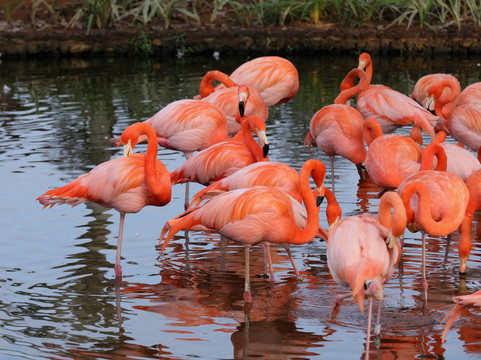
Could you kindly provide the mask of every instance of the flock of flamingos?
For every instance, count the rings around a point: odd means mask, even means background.
[[[422,232],[423,278],[424,298],[428,287],[425,271],[425,235],[450,237],[454,231],[459,230],[459,273],[465,273],[471,246],[471,228],[474,212],[481,209],[481,163],[474,154],[481,147],[481,82],[471,84],[462,91],[458,80],[450,74],[429,74],[418,80],[410,97],[385,86],[371,84],[373,69],[370,54],[361,53],[358,67],[350,71],[340,85],[340,92],[334,104],[323,107],[312,117],[304,145],[315,145],[331,158],[331,191],[324,182],[326,167],[320,160],[312,159],[306,161],[299,172],[281,162],[270,162],[267,156],[269,148],[265,124],[268,108],[288,101],[296,95],[299,85],[298,71],[290,61],[276,56],[260,57],[243,64],[229,76],[219,71],[209,71],[202,79],[197,97],[171,102],[147,121],[129,125],[120,137],[109,140],[112,145],[124,145],[124,156],[103,163],[65,186],[48,191],[37,199],[44,207],[67,203],[73,206],[89,200],[120,212],[120,220],[115,268],[116,280],[122,277],[120,262],[125,213],[137,213],[146,205],[165,206],[171,201],[171,185],[186,182],[185,212],[168,221],[162,229],[159,243],[162,251],[177,232],[183,230],[217,231],[223,237],[243,244],[245,248],[245,278],[244,299],[247,304],[252,302],[249,278],[249,248],[259,243],[263,248],[271,279],[274,279],[269,248],[270,243],[278,244],[286,249],[297,277],[301,278],[291,254],[290,245],[306,244],[318,236],[327,242],[327,258],[329,270],[336,281],[352,291],[336,298],[332,316],[337,316],[342,299],[351,296],[363,312],[365,296],[369,301],[366,353],[368,357],[371,328],[372,299],[383,299],[384,283],[389,280],[400,259],[405,229]],[[355,163],[361,179],[368,175],[381,189],[378,216],[367,213],[344,218],[335,197],[334,158],[337,154]],[[481,306],[481,290],[473,294],[454,297],[456,305],[444,320],[448,319],[443,335],[443,342],[452,323],[467,305]],[[157,157],[158,145],[183,152],[187,161],[171,173]],[[326,214],[329,225],[328,231],[319,226],[319,205],[325,197],[327,201]],[[207,185],[190,200],[188,182]],[[148,141],[146,154],[132,153],[136,143]],[[390,134],[402,126],[413,127],[409,136]],[[422,132],[429,134],[430,144],[423,144]],[[443,142],[449,134],[458,144]],[[377,322],[374,332],[379,333],[380,300]],[[352,97],[356,97],[356,107],[349,105]],[[309,179],[316,183],[313,190]]]

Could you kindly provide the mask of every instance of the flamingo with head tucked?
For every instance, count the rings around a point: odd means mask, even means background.
[[[363,313],[365,296],[369,297],[369,307],[367,333],[366,358],[368,359],[371,327],[372,298],[383,299],[384,283],[388,281],[393,274],[394,268],[400,259],[401,249],[399,238],[403,236],[406,225],[406,214],[403,203],[397,194],[393,192],[387,192],[381,198],[379,206],[379,218],[367,213],[346,218],[330,226],[328,233],[327,250],[327,258],[329,270],[336,282],[350,288],[352,292],[346,295],[337,297],[331,318],[335,318],[340,309],[340,301],[344,298],[352,295],[353,299],[358,302],[360,310]]]
[[[169,172],[161,161],[156,159],[157,145],[156,135],[153,129],[146,123],[135,123],[126,128],[119,139],[118,145],[124,145],[124,154],[128,156],[111,160],[98,165],[94,169],[68,184],[60,188],[48,191],[37,199],[44,206],[67,203],[74,206],[86,201],[94,201],[103,206],[117,210],[120,214],[120,218],[115,270],[116,278],[121,278],[122,274],[120,262],[124,220],[126,213],[137,213],[144,207],[148,205],[159,206],[164,206],[171,201],[171,189]],[[129,154],[142,136],[148,136],[147,154]]]
[[[319,198],[316,204],[316,197],[311,190],[309,180],[311,175],[316,185],[315,191],[318,197],[324,195],[324,184],[325,168],[323,163],[317,160],[311,159],[306,162],[301,169],[299,177],[299,184],[301,195],[307,211],[307,222],[304,230],[298,227],[294,214],[292,197],[277,188],[256,186],[251,188],[233,190],[214,197],[201,206],[192,208],[166,223],[162,231],[159,244],[164,240],[161,250],[162,253],[168,243],[178,231],[190,229],[196,225],[200,225],[215,230],[228,239],[242,243],[245,248],[245,275],[244,298],[247,303],[252,302],[249,277],[249,250],[252,245],[264,242],[283,244],[304,244],[312,241],[319,229]]]

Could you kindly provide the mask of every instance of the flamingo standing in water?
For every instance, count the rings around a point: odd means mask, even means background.
[[[397,190],[406,208],[407,222],[411,231],[421,231],[422,235],[422,282],[425,300],[427,300],[427,285],[425,266],[426,247],[425,243],[426,233],[435,236],[446,236],[458,229],[464,218],[469,198],[469,191],[464,182],[456,175],[446,172],[447,158],[443,149],[438,143],[432,142],[423,151],[422,157],[421,170],[408,176],[400,185]],[[435,170],[431,170],[433,162],[434,154],[439,160]]]
[[[219,71],[208,71],[201,81],[199,92],[200,94],[197,98],[215,105],[225,113],[227,121],[227,125],[229,136],[236,134],[240,128],[241,118],[244,116],[257,116],[266,121],[268,117],[268,109],[262,97],[256,89],[245,85],[238,85],[233,82],[229,76]],[[218,81],[226,86],[215,91],[212,85],[213,81]],[[239,99],[239,104],[236,103],[236,99]]]
[[[288,60],[284,58],[276,56],[266,56],[254,59],[245,63],[240,66],[230,75],[230,79],[237,84],[244,84],[257,90],[263,98],[266,105],[270,107],[284,103],[292,99],[297,94],[299,87],[299,77],[298,72],[294,65]],[[216,87],[216,90],[224,86],[222,84]]]
[[[171,201],[171,188],[169,172],[161,161],[156,159],[157,145],[156,135],[153,129],[146,123],[135,123],[126,128],[119,139],[118,145],[124,145],[124,157],[111,160],[98,165],[94,169],[61,188],[50,190],[36,199],[44,206],[67,203],[74,206],[86,201],[94,201],[103,206],[117,210],[120,214],[120,219],[115,269],[116,279],[123,277],[120,263],[123,228],[126,213],[137,213],[144,207],[148,205],[159,206],[164,206]],[[138,141],[144,135],[148,137],[147,154],[130,154]]]
[[[422,77],[415,84],[411,97],[426,109],[431,111],[435,111],[436,115],[445,119],[458,103],[458,98],[461,92],[461,87],[459,82],[455,76],[448,74],[438,73],[440,74],[429,74]],[[446,99],[443,103],[443,107],[434,108],[438,101],[440,96]]]
[[[453,300],[456,304],[448,313],[443,319],[441,323],[447,320],[447,322],[443,331],[442,338],[442,343],[444,343],[447,334],[452,324],[461,314],[463,310],[470,306],[481,307],[481,290],[479,290],[474,293],[466,295],[457,296],[453,297]]]
[[[433,127],[441,121],[441,118],[430,113],[415,101],[409,97],[384,85],[370,85],[367,89],[357,94],[357,108],[362,115],[364,119],[373,117],[378,121],[382,128],[384,134],[391,133],[401,126],[416,125],[431,136],[431,140],[435,137]],[[369,53],[362,53],[359,58],[359,69],[365,69],[370,83],[372,76],[372,61]],[[341,95],[352,87],[357,75],[350,72],[346,77],[341,84]],[[349,98],[355,94],[348,97]]]
[[[387,192],[381,198],[379,206],[379,219],[368,213],[343,219],[331,226],[328,231],[327,252],[327,258],[329,270],[336,282],[343,286],[350,287],[352,292],[346,295],[337,297],[333,311],[332,318],[336,317],[340,309],[340,300],[352,295],[353,299],[358,302],[360,310],[363,313],[365,296],[369,297],[369,306],[366,347],[366,360],[369,356],[369,349],[371,325],[372,303],[372,298],[383,299],[384,283],[388,281],[393,273],[395,265],[399,262],[401,251],[399,239],[404,233],[406,225],[406,214],[403,203],[397,194],[393,192]],[[378,319],[379,324],[380,306],[379,306]]]
[[[181,166],[171,173],[171,179],[172,185],[180,183],[191,182],[196,182],[204,185],[208,185],[229,175],[249,164],[259,161],[268,160],[267,155],[269,146],[265,131],[266,130],[264,121],[256,116],[250,116],[243,119],[241,130],[232,138],[228,140],[214,145],[195,154],[187,160]],[[256,133],[259,140],[262,144],[262,147],[257,144],[252,135],[252,131]],[[186,202],[186,209],[190,203]]]
[[[354,108],[348,105],[344,104],[343,98],[337,98],[334,104],[326,106],[317,111],[310,121],[310,132],[305,136],[304,145],[309,144],[309,151],[312,144],[317,145],[319,149],[329,156],[331,165],[331,176],[332,188],[335,193],[334,176],[334,159],[335,155],[340,155],[349,160],[355,164],[362,180],[365,180],[364,168],[363,164],[366,157],[366,150],[364,145],[363,132],[363,119],[361,114]],[[358,74],[360,81],[356,86],[345,92],[345,97],[349,93],[359,92],[368,87],[367,77],[362,70],[355,69],[351,72]]]
[[[391,134],[383,135],[381,127],[375,118],[369,118],[364,121],[364,137],[368,145],[368,149],[365,162],[366,169],[369,174],[372,181],[377,185],[382,188],[380,195],[387,190],[396,189],[402,182],[409,175],[420,170],[421,154],[421,150],[418,144],[412,139],[406,136],[395,134]]]
[[[162,230],[159,246],[164,239],[161,250],[163,252],[168,243],[179,230],[187,230],[197,225],[201,225],[215,230],[228,239],[241,243],[245,248],[245,275],[244,298],[247,303],[252,303],[252,297],[250,292],[249,267],[249,250],[252,245],[264,242],[283,244],[304,244],[312,241],[319,229],[319,210],[320,198],[324,193],[324,184],[325,168],[323,163],[318,160],[311,159],[306,162],[301,169],[299,177],[299,184],[301,195],[307,211],[307,222],[304,230],[298,227],[294,214],[292,197],[277,188],[260,186],[244,189],[233,190],[214,197],[201,206],[192,208],[166,223]],[[310,187],[309,180],[311,175],[316,185],[317,203],[316,198]]]

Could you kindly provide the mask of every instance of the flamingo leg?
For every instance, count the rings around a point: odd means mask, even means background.
[[[283,246],[286,249],[287,253],[292,265],[296,275],[298,284],[303,282],[303,279],[298,270],[293,257],[292,254],[290,247],[290,244],[287,244]]]
[[[221,260],[221,271],[225,271],[225,251],[227,240],[223,235],[220,235],[220,242]]]
[[[122,244],[123,230],[125,215],[125,213],[120,213],[119,231],[118,235],[118,239],[116,256],[116,260],[115,269],[114,267],[116,278],[122,278],[122,272],[120,263],[121,259],[121,252]]]
[[[340,311],[341,303],[344,299],[352,295],[351,293],[346,293],[348,294],[340,295],[336,296],[335,305],[334,303],[333,309],[331,315],[331,321],[333,321],[337,316]]]
[[[449,250],[451,242],[452,237],[452,233],[450,233],[449,235],[448,233],[447,240],[445,254],[443,264],[445,266],[447,262],[449,253]]]
[[[273,269],[272,260],[270,249],[270,243],[268,242],[264,242],[262,243],[264,262],[264,273],[266,273],[266,263],[269,270],[270,281],[273,283],[274,281],[275,283],[275,277]]]
[[[248,246],[245,246],[245,276],[244,293],[243,297],[246,303],[252,303],[252,296],[250,290],[250,278],[249,265],[249,261],[250,245],[246,245]]]
[[[366,346],[366,351],[365,360],[368,360],[369,358],[370,338],[371,327],[372,307],[372,297],[369,297],[369,302],[368,321],[367,329]]]
[[[428,283],[427,283],[425,266],[426,260],[426,242],[425,237],[426,239],[426,233],[422,231],[422,284],[424,292],[424,297],[425,301],[427,301],[427,297]]]
[[[190,202],[189,199],[189,184],[191,183],[187,182],[184,184],[186,184],[185,191],[185,198],[184,209],[187,210]]]

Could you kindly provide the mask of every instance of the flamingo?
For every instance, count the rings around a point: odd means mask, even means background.
[[[368,145],[368,149],[365,161],[365,167],[371,178],[374,183],[383,189],[380,194],[387,190],[396,189],[402,182],[409,175],[420,170],[421,154],[421,150],[418,144],[411,138],[403,135],[391,134],[383,135],[381,127],[375,118],[369,118],[364,121],[364,137]]]
[[[481,102],[477,103],[460,105],[453,109],[450,115],[446,120],[445,124],[449,132],[450,136],[473,151],[477,151],[481,145]]]
[[[215,70],[207,72],[201,82],[199,92],[199,98],[215,105],[225,113],[227,121],[227,127],[229,136],[233,135],[239,131],[241,119],[244,115],[249,116],[254,115],[259,117],[266,122],[269,111],[262,97],[256,89],[245,85],[237,85],[224,73]],[[225,85],[225,87],[215,91],[212,85],[212,81],[218,81]],[[235,99],[239,99],[239,107],[236,102]]]
[[[462,311],[468,307],[468,306],[472,306],[481,307],[481,290],[479,290],[474,293],[466,295],[457,296],[453,297],[453,300],[456,304],[446,315],[441,322],[442,323],[447,320],[446,324],[443,331],[442,338],[442,343],[444,343],[447,334],[453,322],[461,315]]]
[[[364,311],[364,297],[369,296],[369,305],[366,352],[366,359],[368,359],[371,327],[372,301],[373,297],[382,300],[384,291],[384,283],[388,281],[393,273],[395,265],[399,262],[401,251],[399,238],[403,236],[406,225],[406,214],[403,203],[397,194],[393,192],[387,192],[381,198],[379,206],[379,218],[368,213],[348,217],[330,226],[328,231],[327,252],[327,258],[329,270],[336,282],[343,286],[350,287],[352,292],[346,295],[337,297],[331,318],[335,318],[340,309],[340,301],[344,298],[352,295],[353,299],[359,303],[360,312]]]
[[[409,97],[384,85],[371,85],[366,89],[357,94],[357,108],[362,115],[364,119],[374,117],[380,124],[384,134],[391,133],[401,126],[411,125],[415,125],[419,127],[429,134],[432,140],[434,136],[433,126],[437,125],[441,120],[439,117],[432,114],[415,101]],[[340,96],[345,102],[353,95],[347,96],[343,94],[351,88],[357,75],[356,73],[349,72],[341,84],[341,92]],[[359,59],[365,59],[359,63],[359,69],[366,69],[369,81],[372,76],[372,61],[369,53],[362,53]]]
[[[119,139],[119,145],[124,145],[124,157],[111,160],[100,164],[90,171],[68,184],[57,189],[50,190],[36,199],[44,206],[69,203],[73,207],[85,201],[94,201],[103,206],[117,210],[120,214],[120,218],[115,269],[116,279],[123,277],[120,263],[123,228],[126,213],[137,213],[144,207],[148,205],[159,206],[166,206],[171,201],[171,192],[170,175],[164,164],[156,158],[157,150],[157,143],[155,131],[146,123],[135,123],[126,128]],[[130,154],[138,141],[144,135],[148,137],[147,154]]]
[[[415,84],[411,97],[425,108],[431,111],[435,111],[436,115],[443,118],[447,118],[451,112],[458,103],[458,98],[461,92],[461,87],[459,82],[455,76],[448,74],[438,73],[440,74],[429,74],[422,77]],[[435,107],[440,97],[444,97],[443,106],[441,107]]]
[[[461,106],[461,105],[479,103],[481,102],[481,82],[477,82],[469,85],[463,90],[459,96],[458,101],[458,105]]]
[[[325,106],[315,113],[310,122],[310,132],[305,136],[304,145],[309,144],[309,151],[312,144],[317,145],[319,149],[329,156],[331,165],[331,176],[332,188],[335,193],[334,180],[334,159],[335,155],[340,155],[349,160],[355,164],[362,180],[365,180],[363,164],[366,156],[366,151],[362,132],[363,126],[363,119],[361,114],[356,109],[337,100],[335,104]],[[351,91],[355,91],[367,87],[367,78],[363,71],[355,69],[359,73],[360,81]]]
[[[423,150],[421,170],[408,176],[399,186],[397,190],[406,208],[407,222],[411,231],[421,231],[422,235],[422,282],[424,290],[424,297],[427,301],[427,284],[425,268],[425,257],[426,247],[425,243],[426,233],[435,236],[446,236],[453,232],[461,225],[469,201],[469,191],[464,182],[456,175],[446,172],[447,158],[443,148],[434,141]],[[435,170],[431,170],[434,156],[437,155],[438,163]]]
[[[481,169],[471,174],[465,182],[469,192],[469,201],[465,212],[465,216],[459,228],[460,235],[459,246],[458,244],[460,263],[459,272],[463,274],[467,272],[467,262],[471,249],[471,231],[474,214],[477,210],[481,210]]]
[[[201,206],[192,208],[166,223],[162,230],[159,245],[164,240],[161,250],[161,254],[170,240],[178,231],[190,229],[198,224],[217,231],[223,236],[244,245],[245,249],[245,275],[244,300],[248,303],[252,303],[252,296],[250,292],[249,267],[249,250],[252,245],[264,242],[283,244],[304,244],[312,241],[319,229],[319,207],[324,190],[325,166],[320,160],[310,159],[302,166],[299,177],[299,187],[307,213],[307,222],[305,228],[301,230],[297,224],[293,208],[293,203],[297,203],[292,197],[277,188],[257,186],[252,188],[232,190],[214,197]],[[311,175],[316,185],[317,200],[310,187],[309,180]]]
[[[243,167],[254,162],[268,160],[267,156],[269,145],[265,132],[265,123],[259,118],[255,116],[244,117],[241,129],[234,137],[228,140],[214,145],[195,154],[187,160],[181,166],[171,173],[171,181],[172,185],[180,183],[191,182],[196,182],[204,185],[208,185],[220,179],[233,173]],[[262,143],[262,147],[257,144],[252,135],[252,131],[256,132],[258,139]],[[188,202],[186,202],[186,209],[188,206]]]
[[[263,98],[266,106],[270,107],[284,103],[289,101],[296,95],[299,88],[299,77],[298,72],[294,65],[288,60],[284,58],[276,56],[266,56],[254,59],[245,63],[240,66],[230,75],[230,79],[238,84],[244,84],[257,90]],[[216,90],[224,86],[222,84],[216,87]]]

